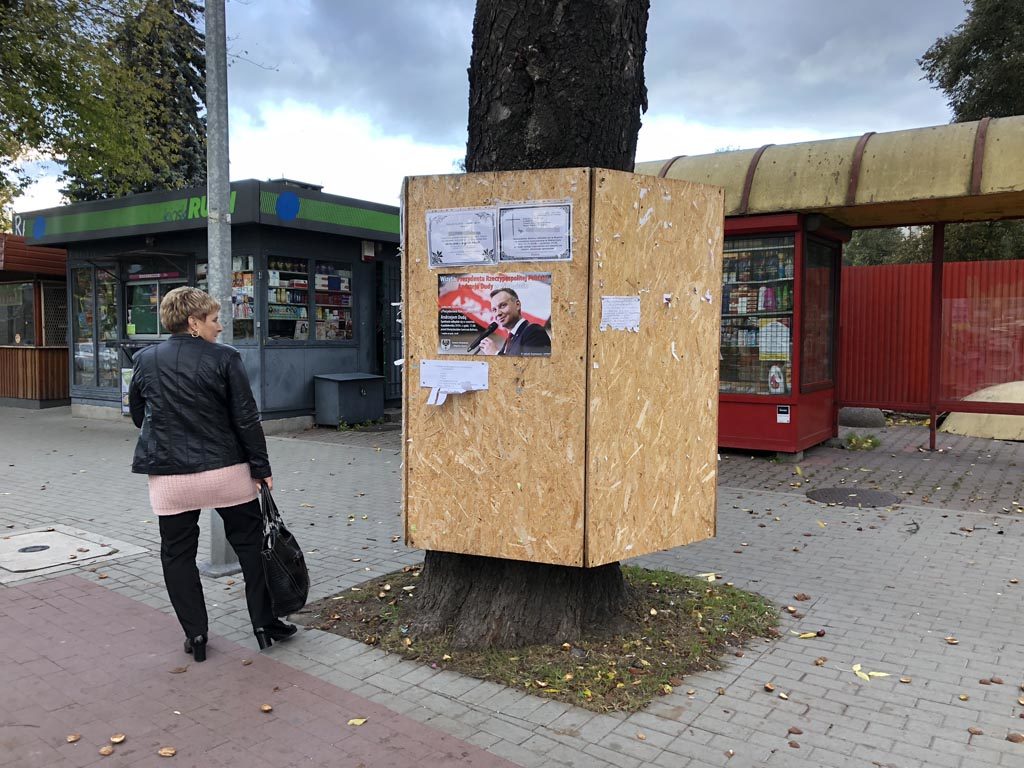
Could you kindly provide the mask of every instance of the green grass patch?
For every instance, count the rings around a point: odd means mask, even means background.
[[[686,674],[719,668],[726,653],[742,655],[744,645],[754,639],[777,637],[778,614],[775,605],[761,596],[701,578],[633,567],[623,567],[630,594],[623,631],[611,636],[584,638],[575,642],[508,649],[468,650],[452,648],[449,635],[423,639],[412,634],[408,625],[415,614],[419,567],[411,566],[307,606],[300,619],[309,626],[348,637],[439,669],[446,669],[602,712],[640,710],[656,696],[664,695],[683,685]]]

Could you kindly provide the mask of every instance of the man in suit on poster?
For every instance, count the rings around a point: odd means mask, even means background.
[[[544,328],[523,318],[521,303],[517,293],[513,289],[501,287],[490,292],[492,318],[508,331],[508,335],[503,344],[489,337],[484,339],[480,345],[481,352],[486,355],[523,356],[551,355],[551,342]]]

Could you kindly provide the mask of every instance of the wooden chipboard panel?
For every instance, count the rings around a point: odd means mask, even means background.
[[[718,374],[724,193],[719,187],[595,169],[591,242],[591,274],[588,355],[588,453],[585,564],[591,567],[708,538],[715,534],[717,451]],[[602,327],[602,297],[640,297],[640,320],[637,332]]]
[[[407,178],[404,196],[403,315],[405,336],[404,407],[404,459],[406,543],[420,548],[567,565],[583,565],[584,519],[586,340],[591,172],[587,168]],[[552,273],[551,357],[483,357],[489,364],[489,390],[449,396],[442,406],[426,405],[428,390],[419,388],[420,364],[423,359],[438,359],[438,274],[457,273]],[[573,261],[429,269],[425,218],[427,210],[487,206],[497,203],[568,199],[573,203]],[[444,359],[472,359],[462,355]]]

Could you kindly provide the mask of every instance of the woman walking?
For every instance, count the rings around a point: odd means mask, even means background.
[[[198,522],[201,508],[216,508],[223,520],[226,535],[242,566],[249,616],[261,650],[295,633],[297,628],[274,617],[261,563],[263,524],[258,498],[260,483],[272,489],[273,481],[265,440],[251,388],[238,350],[215,342],[222,329],[218,319],[219,303],[204,291],[191,287],[179,287],[169,292],[159,304],[160,321],[173,334],[162,343],[146,348],[136,356],[129,395],[131,417],[140,432],[131,471],[148,475],[150,502],[159,519],[162,565],[168,595],[186,637],[184,647],[198,663],[205,660],[208,635],[208,618],[196,559],[199,535]]]

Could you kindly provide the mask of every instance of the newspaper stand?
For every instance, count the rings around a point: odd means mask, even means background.
[[[576,168],[407,178],[403,192],[403,311],[405,339],[403,486],[406,544],[419,548],[562,565],[592,567],[708,538],[715,534],[719,337],[722,277],[723,195],[719,187],[600,169]],[[467,272],[499,276],[542,272],[550,276],[550,355],[533,357],[442,354],[439,321],[439,288],[442,276]],[[429,212],[535,202],[571,202],[571,260],[506,261],[470,266],[431,266],[427,227]],[[488,388],[449,396],[440,406],[428,403],[428,390],[420,386],[421,363],[435,361],[484,361]],[[629,331],[607,323],[608,302],[639,299],[638,323]]]

